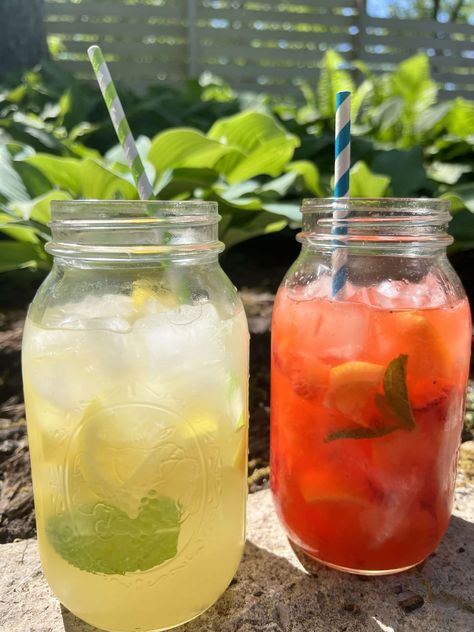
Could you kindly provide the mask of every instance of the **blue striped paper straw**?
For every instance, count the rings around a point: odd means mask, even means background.
[[[347,91],[341,91],[336,94],[335,143],[335,171],[334,198],[348,198],[349,192],[350,150],[351,146],[350,137],[350,121],[351,93]],[[333,248],[332,257],[332,297],[341,296],[347,277],[347,246],[344,240],[337,238],[348,234],[347,218],[349,214],[348,209],[339,209],[335,208],[333,212],[334,223],[331,234],[335,237],[332,241]]]
[[[100,47],[95,45],[88,48],[88,54],[107,108],[119,141],[135,182],[139,196],[141,200],[150,200],[153,196],[153,192],[151,184],[145,172],[144,166],[139,155],[137,147],[133,137],[124,111],[114,83]]]

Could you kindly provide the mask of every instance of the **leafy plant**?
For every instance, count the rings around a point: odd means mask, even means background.
[[[341,57],[333,50],[325,55],[318,85],[301,84],[303,103],[279,100],[266,96],[235,95],[226,84],[211,77],[202,85],[191,81],[181,90],[154,87],[141,97],[120,90],[148,174],[158,199],[202,199],[218,201],[221,215],[220,236],[228,247],[252,237],[299,225],[301,197],[331,196],[334,160],[334,94],[337,89],[352,90],[352,144],[351,195],[363,197],[398,196],[439,196],[449,198],[454,215],[450,230],[455,238],[454,249],[474,248],[474,103],[460,98],[437,104],[437,87],[430,77],[428,59],[419,54],[403,62],[394,72],[376,76],[362,64],[356,64],[362,80],[356,86]],[[42,246],[49,237],[49,202],[54,199],[137,199],[136,191],[120,147],[114,144],[112,127],[96,88],[80,84],[54,66],[49,65],[26,74],[19,86],[6,86],[0,94],[0,233],[0,272],[25,267],[47,269],[51,263]]]

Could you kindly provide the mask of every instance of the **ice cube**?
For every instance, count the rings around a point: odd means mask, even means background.
[[[307,342],[312,344],[321,359],[331,362],[342,362],[360,358],[369,344],[370,315],[367,306],[358,303],[331,301],[315,301],[314,310],[320,310],[319,326],[315,336]]]
[[[221,362],[224,357],[224,348],[219,316],[214,306],[209,304],[195,306],[185,305],[169,312],[146,316],[137,320],[133,327],[133,334],[140,364],[150,373],[168,375],[198,371],[203,367]]]

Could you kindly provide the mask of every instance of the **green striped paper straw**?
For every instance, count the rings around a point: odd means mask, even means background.
[[[153,196],[153,192],[151,184],[145,172],[144,166],[140,157],[120,100],[118,94],[102,52],[99,46],[95,45],[88,48],[88,55],[92,65],[101,91],[108,110],[120,144],[122,148],[136,185],[140,199],[145,200],[150,200]]]

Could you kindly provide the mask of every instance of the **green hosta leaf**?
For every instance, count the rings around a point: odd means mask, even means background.
[[[53,200],[68,200],[72,199],[70,195],[63,191],[54,191],[54,190],[27,202],[21,202],[11,205],[12,207],[22,219],[26,220],[30,219],[43,224],[47,224],[50,220],[50,205]]]
[[[26,268],[42,269],[47,270],[50,266],[49,261],[41,245],[32,243],[16,241],[2,241],[0,247],[0,272],[3,272]]]
[[[302,216],[301,215],[301,204],[299,200],[294,202],[284,201],[267,202],[263,200],[262,206],[264,209],[272,213],[286,217],[292,221],[292,227],[296,227],[301,225]]]
[[[409,104],[415,111],[420,112],[431,106],[436,101],[437,89],[435,82],[431,80],[430,71],[429,60],[426,54],[418,54],[407,59],[401,62],[391,77],[391,83],[394,94],[401,95],[407,104]]]
[[[455,196],[459,199],[461,199],[465,207],[472,213],[474,213],[474,183],[465,183],[467,184],[460,185],[453,188],[446,194],[448,195]]]
[[[9,153],[11,157],[18,161],[35,154],[35,152],[33,148],[23,143],[13,142],[9,142],[4,144]],[[15,169],[17,166],[15,163]]]
[[[437,104],[421,112],[414,123],[414,131],[418,134],[423,134],[432,131],[435,126],[436,126],[444,120],[453,107],[453,102],[449,101],[447,102]]]
[[[191,197],[195,197],[195,190],[200,189],[205,190],[209,188],[217,181],[218,177],[217,172],[211,169],[197,168],[177,168],[163,172],[154,189],[155,195],[162,199],[174,199],[184,193]]]
[[[350,169],[350,191],[349,195],[352,197],[383,197],[385,194],[390,183],[390,179],[388,176],[378,175],[372,172],[363,161],[359,161]]]
[[[466,139],[470,136],[474,136],[474,102],[459,97],[456,99],[448,117],[446,126],[448,133],[455,135],[462,139]]]
[[[178,541],[181,524],[181,508],[171,499],[164,496],[155,499],[149,498],[142,504],[136,518],[131,518],[123,511],[113,506],[102,503],[96,504],[89,512],[85,509],[70,514],[62,513],[50,518],[46,527],[47,536],[51,544],[60,556],[75,567],[88,572],[118,575],[151,569],[174,557],[177,553]]]
[[[40,243],[36,231],[26,223],[19,219],[0,212],[0,232],[19,242],[35,243],[36,244]],[[0,250],[5,242],[0,240]]]
[[[81,191],[80,168],[81,164],[79,160],[71,158],[66,158],[53,156],[41,153],[37,154],[26,159],[27,163],[32,165],[43,174],[51,183],[55,187],[68,192],[74,197],[78,197]]]
[[[213,169],[223,156],[239,154],[237,150],[207,137],[202,133],[192,129],[180,128],[161,133],[152,140],[147,159],[156,169],[159,174],[168,169],[187,167]]]
[[[291,139],[287,138],[286,140],[275,138],[266,142],[260,146],[228,173],[227,178],[230,183],[237,183],[254,177],[261,174],[273,176],[278,176],[284,169],[293,156],[295,147],[300,143],[295,136]]]
[[[427,176],[434,180],[451,185],[456,184],[463,174],[472,172],[472,167],[467,164],[450,163],[435,161],[427,167]]]
[[[35,167],[28,163],[21,160],[16,160],[14,163],[14,167],[20,176],[27,190],[30,197],[36,197],[44,194],[51,190],[52,186],[48,178]]]
[[[403,197],[417,194],[427,186],[427,182],[426,173],[423,164],[423,151],[420,146],[416,146],[409,150],[397,150],[381,151],[377,153],[371,162],[370,166],[372,170],[380,174],[385,174],[389,176],[391,181],[391,187],[393,195],[397,197]]]
[[[319,172],[315,164],[306,160],[291,161],[287,166],[287,171],[295,173],[303,180],[306,190],[318,197],[322,197],[324,193],[320,184],[320,179]]]
[[[344,69],[345,61],[343,57],[338,53],[332,50],[328,50],[325,54],[322,63],[320,76],[317,89],[319,109],[323,117],[328,118],[332,121],[335,113],[335,98],[338,91],[347,91],[354,92],[355,86],[349,71]]]
[[[390,362],[384,374],[383,386],[384,390],[384,395],[376,394],[376,404],[383,417],[390,419],[397,423],[398,427],[413,430],[415,426],[415,421],[408,395],[406,380],[406,368],[408,356],[403,354]]]
[[[383,131],[390,128],[399,122],[404,105],[403,99],[399,97],[394,97],[385,101],[376,109],[372,111],[371,116],[372,123]]]
[[[0,145],[0,199],[2,198],[7,201],[20,200],[28,200],[30,196],[20,176],[15,169],[13,161],[6,147]]]
[[[295,172],[291,171],[281,176],[270,181],[259,187],[258,192],[260,194],[269,194],[274,196],[272,197],[278,196],[282,198],[285,197],[289,190],[294,184],[298,174]]]
[[[288,225],[288,219],[274,213],[266,211],[255,211],[243,209],[229,203],[223,198],[216,196],[216,200],[219,204],[219,211],[222,217],[219,227],[219,238],[225,243],[227,248],[246,240],[257,236],[279,231]]]
[[[210,129],[207,137],[239,151],[220,160],[216,167],[220,173],[226,174],[229,183],[237,183],[264,174],[276,177],[281,174],[292,157],[295,149],[301,143],[295,135],[290,134],[269,115],[257,112],[244,112],[234,116],[217,121]]]
[[[82,197],[89,199],[100,199],[104,200],[123,199],[133,200],[138,198],[137,190],[134,185],[128,180],[96,161],[91,159],[86,159],[80,164],[79,175]]]

